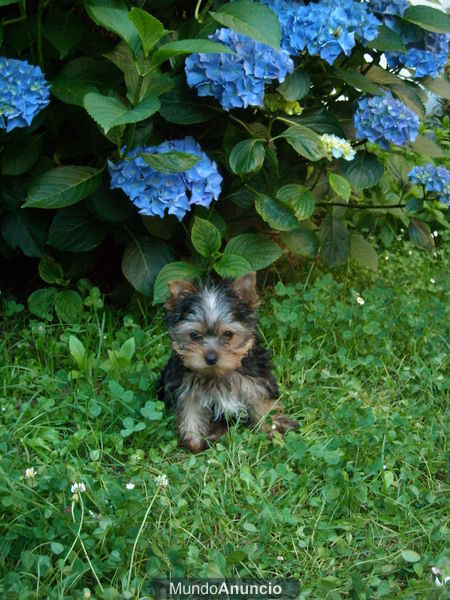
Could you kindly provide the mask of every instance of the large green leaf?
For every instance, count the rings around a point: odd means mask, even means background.
[[[152,64],[155,66],[160,64],[166,60],[175,56],[196,53],[235,53],[230,48],[217,42],[203,39],[188,39],[186,40],[181,40],[164,44],[157,49],[152,56]]]
[[[160,113],[166,121],[177,124],[187,125],[206,122],[217,115],[217,111],[208,107],[208,100],[201,98],[188,87],[183,77],[179,76],[174,78],[174,85],[172,89],[161,96],[161,106]]]
[[[86,252],[98,246],[102,241],[106,233],[106,227],[97,217],[88,210],[82,206],[77,205],[64,208],[57,211],[50,227],[48,239],[48,244],[60,250],[74,252]]]
[[[189,170],[199,162],[200,158],[193,154],[175,151],[168,152],[156,154],[146,153],[141,153],[140,155],[148,165],[152,167],[154,170],[165,173],[174,173],[183,172]]]
[[[378,29],[378,35],[375,39],[371,41],[365,43],[368,47],[383,51],[406,52],[406,48],[405,47],[401,36],[397,33],[384,25],[380,25]]]
[[[284,82],[278,86],[277,91],[288,101],[297,101],[304,97],[309,91],[311,84],[311,80],[308,72],[303,69],[296,69],[294,72],[287,75]]]
[[[282,255],[283,251],[268,235],[244,233],[229,240],[224,250],[224,254],[230,254],[243,257],[247,260],[253,270],[257,270],[265,268],[277,260]]]
[[[364,151],[358,152],[352,161],[347,161],[341,160],[339,164],[341,173],[351,184],[355,191],[359,191],[368,187],[374,186],[381,178],[383,174],[384,168],[375,155]]]
[[[425,250],[430,253],[432,253],[434,249],[434,240],[430,232],[429,226],[425,223],[416,219],[411,219],[409,225],[408,230],[409,236],[411,240],[416,246]]]
[[[281,233],[281,239],[294,254],[302,256],[306,256],[312,258],[316,257],[320,246],[320,240],[317,234],[312,230],[300,225],[295,230]]]
[[[428,77],[421,80],[421,82],[426,88],[430,90],[437,95],[450,101],[450,81],[444,77],[433,79]]]
[[[38,257],[42,256],[47,236],[48,225],[47,219],[40,215],[36,214],[37,211],[20,210],[21,209],[2,214],[1,225],[1,230],[4,238],[9,247],[13,248],[20,248],[25,255],[31,257]]]
[[[297,153],[312,161],[317,161],[324,157],[325,155],[320,138],[314,131],[302,125],[293,125],[283,132],[277,137],[284,138],[292,146]]]
[[[136,290],[147,296],[151,294],[154,282],[157,275],[162,268],[174,258],[172,250],[169,246],[161,241],[140,235],[134,236],[125,249],[122,261],[122,272]]]
[[[51,320],[55,299],[59,289],[52,287],[42,288],[35,291],[28,297],[28,307],[29,311],[40,319]]]
[[[65,285],[66,283],[63,270],[61,266],[52,256],[48,255],[44,255],[39,262],[38,269],[41,279],[47,283],[52,284]]]
[[[288,231],[297,227],[298,223],[297,220],[290,210],[278,201],[264,194],[257,193],[255,200],[255,209],[265,222],[266,222],[273,228],[280,231]]]
[[[445,152],[438,144],[431,139],[427,137],[423,136],[418,136],[412,145],[413,150],[419,154],[434,158],[440,158],[445,156]]]
[[[226,253],[220,259],[214,266],[215,271],[222,277],[239,277],[253,271],[252,267],[248,261],[242,256]]]
[[[83,310],[83,301],[80,295],[75,290],[62,290],[55,296],[55,309],[58,316],[63,322],[75,324],[79,322],[80,316]]]
[[[39,134],[35,134],[28,136],[22,136],[14,140],[6,142],[1,161],[1,171],[2,175],[21,175],[30,170],[39,158],[43,143],[43,135]]]
[[[166,32],[162,23],[157,19],[147,12],[139,8],[133,7],[129,13],[129,17],[136,27],[140,38],[145,55],[147,55],[149,52],[159,40]]]
[[[52,7],[52,10],[48,10],[43,31],[46,38],[55,47],[59,54],[60,59],[64,59],[71,51],[75,49],[81,40],[85,30],[83,20],[79,14],[70,10],[64,10],[57,7]]]
[[[353,234],[350,241],[350,255],[353,260],[375,272],[378,270],[378,256],[372,245],[364,239],[361,235]]]
[[[219,251],[221,244],[221,237],[219,229],[209,221],[195,216],[191,232],[191,240],[194,247],[202,256],[209,257],[215,254]]]
[[[391,84],[390,88],[395,95],[405,104],[410,108],[417,113],[420,119],[425,119],[425,106],[420,94],[420,88],[411,84],[405,82],[401,82],[396,84]]]
[[[343,177],[333,172],[329,172],[328,176],[330,185],[331,187],[338,196],[342,198],[348,202],[350,197],[351,191],[351,187],[349,182]]]
[[[380,89],[378,85],[374,83],[369,79],[362,74],[354,70],[334,69],[333,75],[340,79],[344,81],[349,85],[354,88],[373,95],[382,95],[384,91]]]
[[[329,216],[323,221],[320,231],[321,246],[320,253],[327,265],[331,267],[341,264],[347,260],[350,250],[350,233],[344,224],[336,218]]]
[[[301,221],[308,219],[314,211],[315,205],[315,200],[310,190],[301,185],[295,184],[287,184],[276,191],[276,198],[279,200],[285,205],[291,208],[298,220]]]
[[[97,24],[115,33],[125,41],[135,54],[140,46],[139,34],[135,25],[129,18],[129,12],[125,3],[121,0],[83,0],[84,6],[91,19]]]
[[[163,303],[169,296],[168,282],[176,280],[191,280],[195,279],[199,276],[199,272],[194,265],[180,261],[167,264],[160,270],[155,280],[153,291],[154,297],[153,304]]]
[[[264,162],[265,154],[265,148],[262,141],[253,139],[248,139],[240,142],[233,147],[229,157],[230,166],[233,172],[239,175],[247,174],[252,172],[256,172],[260,170]]]
[[[344,138],[347,136],[339,122],[333,114],[322,108],[314,111],[305,111],[298,119],[298,123],[309,127],[317,133],[323,134],[325,133],[338,135],[336,136]]]
[[[148,96],[144,99],[132,109],[128,108],[115,98],[92,92],[86,95],[84,99],[84,106],[89,114],[102,128],[106,134],[111,129],[116,126],[143,121],[155,113],[159,109],[160,104],[158,99]]]
[[[42,175],[31,189],[23,206],[50,209],[60,208],[77,203],[92,193],[98,188],[102,181],[103,175],[103,169],[99,170],[92,167],[76,166],[66,166],[54,168],[48,171]]]
[[[438,33],[450,33],[450,16],[444,12],[427,6],[422,6],[411,6],[403,13],[403,19],[418,25],[426,30]]]
[[[262,3],[256,3],[243,0],[239,0],[232,3],[222,5],[218,11],[210,11],[211,16],[223,26],[273,47],[278,50],[280,49],[281,37],[281,29],[279,21],[274,12]]]

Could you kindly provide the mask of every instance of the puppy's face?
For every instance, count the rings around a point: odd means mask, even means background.
[[[169,282],[171,297],[166,306],[168,329],[172,342],[172,346],[188,369],[209,376],[220,376],[237,369],[254,344],[257,321],[253,312],[259,301],[255,288],[256,278],[254,272],[230,282],[225,281],[218,284],[209,284],[198,287],[190,282],[182,280]]]

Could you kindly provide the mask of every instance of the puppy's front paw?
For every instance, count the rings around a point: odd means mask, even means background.
[[[283,415],[272,418],[272,424],[268,430],[268,437],[271,439],[274,435],[276,430],[277,431],[282,434],[298,429],[300,426],[298,422]]]
[[[200,438],[185,438],[180,441],[180,445],[189,451],[195,454],[199,453],[206,449],[207,444],[206,441]]]

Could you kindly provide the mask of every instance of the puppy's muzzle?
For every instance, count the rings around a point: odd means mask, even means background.
[[[216,352],[210,351],[205,355],[205,361],[207,365],[212,366],[216,364],[218,359]]]

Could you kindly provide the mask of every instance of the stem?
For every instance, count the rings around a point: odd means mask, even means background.
[[[125,131],[125,140],[124,144],[125,144],[127,153],[132,144],[134,137],[136,127],[136,123],[133,123],[127,127]],[[136,71],[138,72],[138,79],[136,87],[134,99],[132,104],[133,108],[138,104],[140,98],[140,94],[144,77],[140,75],[138,70],[136,67]]]
[[[44,4],[44,0],[39,0],[37,11],[37,47],[38,61],[42,71],[44,71],[44,61],[42,43],[42,23]]]

